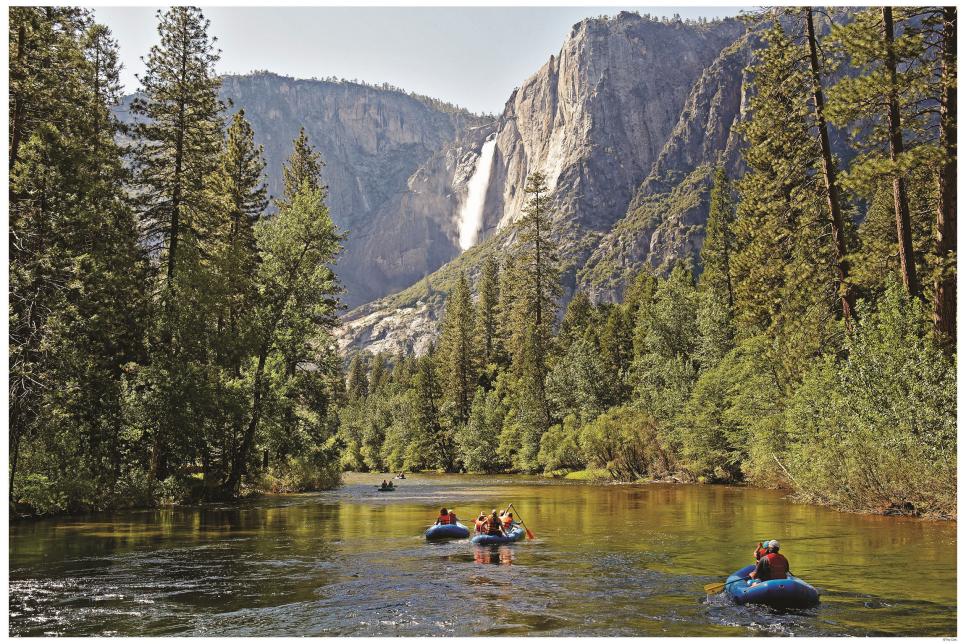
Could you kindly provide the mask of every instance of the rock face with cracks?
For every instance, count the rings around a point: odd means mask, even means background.
[[[737,19],[694,23],[660,20],[622,11],[618,16],[586,19],[573,26],[557,53],[513,92],[497,117],[481,117],[443,103],[390,88],[340,81],[295,80],[268,73],[224,77],[222,92],[232,111],[243,108],[265,150],[270,193],[281,193],[281,167],[301,126],[326,163],[322,178],[329,188],[328,201],[335,223],[348,234],[336,270],[346,288],[345,303],[354,309],[345,314],[339,342],[347,350],[423,352],[436,335],[443,302],[460,269],[474,277],[485,256],[503,254],[514,237],[513,225],[522,214],[527,175],[543,171],[551,188],[552,218],[562,260],[565,301],[579,287],[601,302],[620,299],[625,282],[644,267],[665,271],[676,258],[698,258],[707,214],[711,169],[717,162],[736,172],[738,140],[732,126],[742,117],[747,82],[745,69],[756,46]],[[492,163],[479,208],[479,233],[469,250],[460,248],[460,215],[467,198],[468,186],[487,140],[492,142]]]
[[[393,311],[407,311],[407,329],[416,299],[428,306],[422,321],[437,334],[434,321],[459,269],[468,271],[472,279],[485,255],[503,253],[513,237],[512,225],[522,214],[526,176],[536,170],[546,173],[552,193],[554,227],[564,262],[565,299],[578,287],[589,291],[595,300],[615,300],[621,295],[625,282],[645,266],[664,269],[677,257],[697,257],[707,214],[711,169],[716,162],[736,163],[737,139],[732,127],[741,117],[745,84],[744,71],[754,49],[738,20],[727,20],[704,24],[656,21],[625,12],[615,17],[587,19],[574,26],[559,52],[512,93],[494,128],[496,147],[483,216],[482,246],[455,259],[405,291],[368,304],[365,311],[384,311],[381,330]],[[378,350],[369,342],[364,318],[355,311],[341,336],[346,349]]]

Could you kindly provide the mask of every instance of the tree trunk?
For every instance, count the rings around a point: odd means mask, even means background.
[[[894,25],[892,7],[883,5],[882,10],[886,48],[886,68],[889,74],[889,134],[890,156],[893,163],[893,181],[894,203],[901,273],[904,286],[911,296],[916,297],[920,296],[920,287],[916,272],[912,241],[911,220],[905,182],[895,166],[904,150],[897,91],[897,66],[894,47]]]
[[[940,141],[944,154],[944,160],[938,176],[939,194],[935,232],[935,252],[941,263],[935,279],[934,288],[933,317],[935,329],[948,353],[954,352],[956,347],[956,279],[955,275],[957,178],[956,141],[957,133],[956,110],[956,86],[957,12],[956,7],[943,7],[942,92],[940,119]]]
[[[844,228],[840,205],[836,174],[831,151],[827,125],[824,114],[825,104],[818,61],[812,9],[805,8],[805,22],[807,33],[816,124],[819,131],[824,174],[831,220],[833,241],[835,245],[835,266],[842,312],[847,327],[851,328],[854,306],[854,294],[848,281],[849,270]]]
[[[251,417],[240,447],[232,461],[231,470],[224,486],[225,493],[234,496],[239,489],[241,476],[244,472],[262,411],[263,401],[262,383],[267,356],[269,349],[269,343],[264,343],[259,352],[258,362],[255,374],[254,373],[252,412]]]

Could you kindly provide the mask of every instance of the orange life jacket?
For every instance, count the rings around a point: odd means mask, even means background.
[[[446,515],[441,514],[438,518],[438,523],[441,525],[447,525],[451,523],[450,519],[450,515],[446,514]]]
[[[493,535],[497,535],[501,534],[501,524],[499,520],[493,521],[491,516],[491,520],[487,523],[488,534]]]
[[[512,525],[513,521],[512,517],[508,516],[503,516],[502,521],[504,528],[508,528]]]
[[[764,546],[759,545],[755,552],[755,560],[758,561],[762,557],[768,554],[767,548],[763,547]]]
[[[787,559],[781,553],[768,553],[764,558],[768,565],[768,580],[779,579],[786,579],[789,571],[789,564]]]

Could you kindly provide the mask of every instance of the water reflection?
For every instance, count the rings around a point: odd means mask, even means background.
[[[948,523],[846,514],[788,502],[775,492],[738,488],[667,485],[597,487],[519,477],[478,478],[417,475],[407,477],[393,494],[379,494],[373,488],[380,476],[351,476],[343,489],[330,493],[272,497],[246,503],[23,523],[10,527],[10,633],[17,635],[64,634],[185,635],[464,635],[541,633],[559,635],[954,635],[956,631],[956,525]],[[762,538],[779,538],[793,571],[823,591],[821,607],[798,614],[779,614],[757,607],[736,607],[723,594],[706,599],[701,588],[750,562],[751,548]],[[493,547],[475,547],[466,539],[427,544],[422,534],[443,505],[466,517],[512,501],[538,539]]]
[[[512,565],[513,561],[513,547],[508,545],[494,546],[483,546],[473,545],[474,563],[485,564]]]

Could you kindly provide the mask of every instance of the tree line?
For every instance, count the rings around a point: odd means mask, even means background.
[[[526,210],[504,257],[487,259],[471,282],[465,272],[447,298],[439,342],[422,357],[356,354],[348,367],[346,403],[339,411],[343,468],[353,470],[422,470],[549,473],[631,480],[672,477],[680,480],[746,482],[793,489],[801,498],[851,510],[938,515],[955,515],[956,445],[955,321],[956,8],[874,8],[834,16],[809,8],[770,10],[755,17],[763,42],[750,69],[749,117],[739,126],[743,139],[739,177],[716,168],[699,266],[680,260],[667,275],[643,268],[618,303],[595,303],[578,291],[559,316],[560,268],[551,227],[553,214],[544,176],[536,172],[528,178]],[[848,160],[838,159],[831,146],[835,135],[847,139]]]
[[[331,338],[341,290],[332,269],[343,239],[330,218],[320,177],[321,161],[302,132],[284,169],[284,194],[270,200],[264,182],[265,163],[243,110],[231,116],[218,97],[217,52],[208,33],[209,23],[197,8],[177,7],[158,13],[159,42],[147,53],[139,98],[130,106],[137,123],[123,128],[109,109],[120,99],[118,48],[108,29],[96,23],[88,9],[52,7],[10,8],[9,52],[10,354],[10,500],[19,511],[48,512],[102,509],[172,500],[237,497],[248,487],[299,489],[333,486],[339,480],[334,404],[343,390],[342,368]]]

